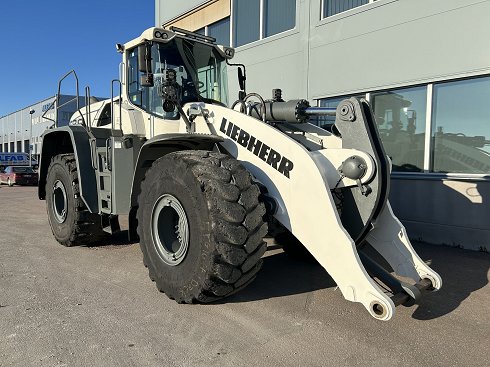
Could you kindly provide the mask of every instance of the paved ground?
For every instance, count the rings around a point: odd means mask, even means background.
[[[2,212],[0,223],[0,366],[297,366],[488,366],[490,331],[490,289],[488,282],[490,255],[450,248],[417,245],[417,250],[442,276],[445,282],[443,290],[424,299],[421,305],[408,308],[400,307],[394,320],[387,322],[376,321],[359,305],[345,301],[328,276],[320,267],[291,260],[274,246],[266,253],[264,268],[255,282],[244,291],[220,304],[204,305],[178,305],[156,290],[143,265],[138,244],[126,244],[122,236],[106,246],[65,248],[55,242],[48,227],[44,203],[36,200],[36,188],[2,186],[0,190],[0,205]]]

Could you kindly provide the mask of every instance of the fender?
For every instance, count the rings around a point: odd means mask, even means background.
[[[91,213],[98,213],[98,202],[95,172],[92,165],[90,146],[90,139],[86,130],[81,126],[73,125],[69,125],[50,130],[43,134],[43,139],[39,171],[39,176],[38,197],[42,200],[46,199],[46,191],[45,187],[48,170],[52,157],[59,154],[68,153],[73,153],[77,162],[78,172],[78,178],[81,198]]]
[[[134,171],[131,189],[131,194],[129,218],[129,236],[131,240],[137,238],[136,229],[136,213],[138,205],[138,197],[141,190],[140,185],[147,171],[155,160],[165,155],[176,151],[185,150],[205,150],[212,151],[216,144],[224,141],[224,139],[215,135],[180,133],[173,133],[171,134],[162,134],[154,137],[144,143],[139,152]]]

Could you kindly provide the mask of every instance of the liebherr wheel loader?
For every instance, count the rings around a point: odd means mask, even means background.
[[[44,134],[40,167],[39,199],[46,200],[49,221],[55,238],[64,246],[94,243],[107,234],[119,231],[118,215],[128,215],[130,237],[139,240],[145,265],[160,291],[180,303],[211,302],[235,293],[253,281],[261,267],[268,227],[291,234],[330,274],[347,300],[360,303],[377,319],[388,320],[393,317],[396,305],[412,303],[420,299],[422,291],[440,289],[442,282],[440,276],[426,265],[415,252],[400,221],[395,217],[388,201],[391,166],[378,135],[373,114],[366,100],[354,98],[346,99],[336,109],[313,107],[305,100],[283,101],[280,91],[275,89],[271,100],[245,91],[245,66],[230,63],[235,49],[216,45],[214,39],[176,28],[150,28],[128,43],[115,46],[122,55],[120,79],[112,81],[111,100],[91,103],[89,87],[85,89],[86,107],[77,110],[68,126],[58,126],[58,103],[53,128]],[[239,99],[228,108],[227,65],[237,69],[240,88]],[[337,119],[331,133],[308,122],[313,118],[328,115]],[[366,253],[367,246],[376,250],[392,268],[388,271]],[[78,79],[72,70],[58,83],[58,95],[63,80],[70,76],[76,79],[78,100]],[[413,285],[401,280],[397,276],[413,279]]]

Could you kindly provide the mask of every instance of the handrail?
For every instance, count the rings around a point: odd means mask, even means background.
[[[122,91],[122,84],[120,80],[118,79],[113,79],[111,82],[111,126],[112,130],[115,130],[115,126],[114,105],[114,83],[118,83],[119,85],[119,122],[120,122],[119,126],[119,130],[123,131],[122,130],[122,103],[121,99]]]
[[[59,100],[61,92],[61,85],[64,79],[66,79],[69,75],[73,74],[76,84],[76,99],[77,111],[81,110],[80,109],[79,100],[79,82],[78,77],[74,69],[73,69],[67,73],[59,80],[58,85],[57,102],[55,127],[58,127],[58,116],[59,108],[60,108],[72,102],[75,98],[70,99],[69,101],[64,103],[61,105],[59,105]],[[82,123],[85,124],[84,118],[82,114]]]
[[[91,131],[91,115],[90,104],[91,104],[90,100],[91,96],[90,95],[90,88],[91,87],[87,86],[85,88],[85,95],[86,123],[87,124],[86,127],[88,131]]]

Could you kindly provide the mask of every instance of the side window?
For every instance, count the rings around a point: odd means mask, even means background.
[[[137,47],[129,52],[128,59],[128,95],[131,102],[132,103],[146,110],[147,110],[148,106],[148,95],[147,88],[142,88],[140,84],[140,73],[138,67],[138,49]]]
[[[107,103],[101,112],[101,113],[98,117],[97,122],[97,126],[104,126],[108,125],[112,123],[111,116],[111,105]],[[116,115],[117,117],[117,112]]]
[[[164,112],[162,104],[162,100],[158,93],[158,89],[160,86],[164,76],[166,67],[169,66],[165,60],[160,61],[160,56],[156,47],[152,47],[152,52],[154,79],[154,87],[140,87],[140,78],[145,74],[139,71],[138,64],[138,48],[136,47],[128,54],[128,96],[131,103],[139,107],[152,114],[165,119],[179,119],[178,113],[174,112]],[[178,77],[183,77],[179,73]],[[179,70],[183,70],[182,66]]]

